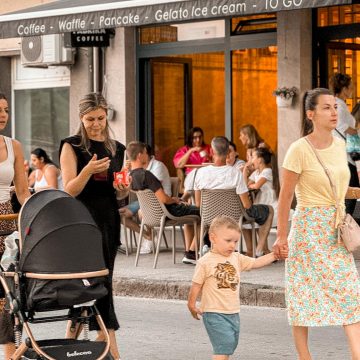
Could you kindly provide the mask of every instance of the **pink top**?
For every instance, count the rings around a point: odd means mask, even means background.
[[[207,162],[210,160],[208,156],[202,157],[201,157],[199,151],[195,151],[191,153],[187,162],[189,164],[196,165],[200,165],[205,162]],[[177,167],[177,165],[179,161],[190,148],[190,147],[186,145],[177,150],[177,151],[174,156],[173,161],[175,167]],[[211,152],[211,149],[209,145],[206,145],[202,146],[202,150],[205,150],[210,156]],[[187,176],[187,174],[194,169],[185,167],[185,173]]]

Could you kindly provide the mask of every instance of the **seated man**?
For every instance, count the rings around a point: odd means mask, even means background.
[[[200,207],[201,195],[200,190],[205,189],[230,189],[235,188],[248,215],[254,218],[259,225],[259,244],[264,243],[267,239],[271,226],[274,212],[271,206],[259,204],[257,205],[252,205],[242,172],[233,166],[227,165],[226,161],[229,150],[229,142],[227,138],[220,136],[213,138],[211,145],[214,164],[200,169],[198,169],[194,182],[195,198],[196,205]],[[248,256],[253,256],[251,236],[251,230],[242,229],[245,239]]]
[[[145,144],[146,148],[146,155],[147,155],[144,159],[143,167],[150,172],[160,181],[162,186],[164,190],[167,195],[171,196],[171,182],[169,172],[165,164],[160,161],[156,160],[152,154],[151,156],[152,151],[149,145]],[[125,225],[132,230],[139,233],[140,227],[138,223],[132,219],[137,214],[140,208],[138,201],[134,201],[126,206],[120,209],[120,213],[125,217]],[[151,232],[147,230],[144,233],[144,239],[140,250],[140,254],[147,254],[152,252]]]
[[[235,168],[241,171],[241,170],[244,164],[245,166],[245,161],[239,159],[237,151],[236,146],[233,142],[229,141],[229,150],[228,154],[226,158],[226,164]],[[195,178],[197,175],[197,170],[199,169],[193,169],[187,176],[185,180],[184,187],[184,193],[182,197],[182,200],[187,201],[193,196],[194,188],[194,184]]]
[[[194,215],[198,215],[199,217],[200,212],[198,207],[182,203],[180,199],[172,197],[165,193],[164,189],[160,181],[149,171],[144,169],[144,164],[147,160],[148,157],[145,144],[135,141],[128,144],[126,152],[131,164],[131,170],[130,174],[131,178],[131,187],[134,191],[149,189],[154,192],[159,202],[163,203],[171,214],[175,216]],[[196,258],[194,248],[195,248],[194,237],[194,230],[192,225],[184,225],[185,243],[185,253],[182,262],[188,264],[196,264]]]

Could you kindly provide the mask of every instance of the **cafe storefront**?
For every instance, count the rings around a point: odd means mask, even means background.
[[[271,147],[277,150],[281,161],[287,148],[300,134],[301,114],[300,93],[316,85],[327,86],[328,76],[339,70],[350,73],[357,85],[359,21],[359,6],[349,0],[280,0],[206,1],[154,1],[147,0],[98,2],[90,0],[80,0],[74,5],[69,1],[57,1],[26,10],[0,16],[0,38],[37,36],[57,33],[88,32],[97,29],[114,29],[108,47],[82,47],[77,49],[76,62],[70,66],[69,109],[69,133],[78,126],[77,106],[80,96],[88,91],[103,91],[114,110],[111,126],[117,139],[125,143],[136,138],[148,142],[153,146],[158,157],[166,163],[174,175],[171,159],[176,149],[183,145],[186,132],[192,126],[203,127],[207,142],[215,135],[225,134],[238,145],[243,156],[238,138],[239,128],[246,123],[252,123]],[[278,86],[296,87],[299,92],[290,108],[278,108],[271,92]],[[357,87],[349,107],[359,100],[360,92]]]

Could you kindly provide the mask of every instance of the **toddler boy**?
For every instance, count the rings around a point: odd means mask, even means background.
[[[212,250],[198,260],[195,270],[188,298],[188,307],[193,317],[199,321],[199,315],[202,315],[203,322],[213,347],[213,360],[227,360],[234,352],[238,343],[240,327],[239,313],[240,309],[239,287],[240,283],[240,272],[265,266],[277,260],[272,253],[256,258],[248,257],[234,251],[240,238],[240,229],[238,223],[230,217],[224,216],[219,216],[212,221],[209,230],[209,235],[212,246]],[[196,300],[200,292],[202,293],[200,309],[196,305]],[[283,251],[282,258],[288,257]]]

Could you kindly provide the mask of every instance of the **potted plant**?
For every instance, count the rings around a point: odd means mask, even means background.
[[[296,94],[297,90],[295,87],[287,88],[289,87],[281,87],[279,88],[278,88],[273,91],[273,95],[276,96],[276,100],[278,107],[290,107],[292,103],[293,99]]]

